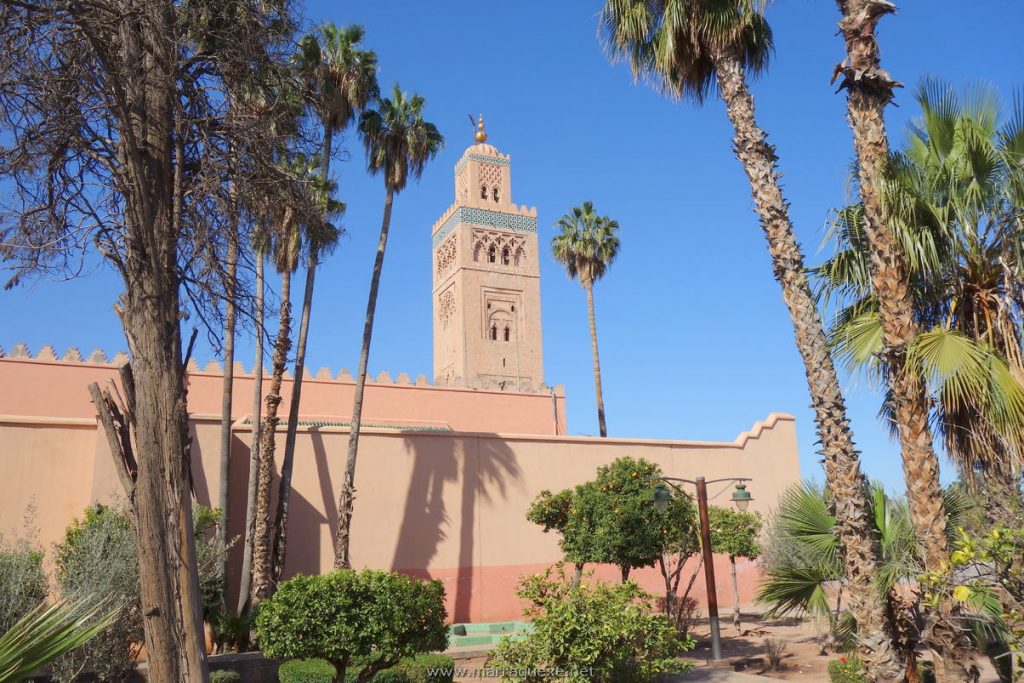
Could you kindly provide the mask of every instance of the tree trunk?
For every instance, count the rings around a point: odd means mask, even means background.
[[[176,307],[172,305],[162,321],[153,316],[156,306],[141,302],[137,311],[131,303],[125,308],[126,328],[133,357],[131,369],[136,380],[135,431],[139,457],[135,504],[142,609],[151,681],[206,681],[201,602],[195,559],[191,498],[188,487],[190,451]]]
[[[256,512],[254,522],[252,601],[254,605],[272,594],[274,587],[272,574],[273,530],[271,515],[271,494],[275,468],[276,427],[279,421],[277,415],[281,399],[281,385],[291,344],[290,335],[291,308],[290,297],[291,270],[287,266],[283,269],[280,297],[279,329],[275,342],[272,360],[272,375],[270,389],[265,399],[266,410],[261,429],[260,459],[258,479]],[[287,238],[287,230],[281,238]]]
[[[607,437],[607,432],[602,387],[595,314],[592,282],[585,282],[584,286],[587,298],[588,314],[594,369],[595,389],[597,405],[600,437]]]
[[[574,572],[573,576],[572,583],[573,588],[578,588],[581,584],[584,568],[584,563],[574,563]]]
[[[248,483],[245,533],[237,612],[240,616],[248,609],[252,577],[252,559],[260,458],[263,367],[264,301],[264,255],[258,246],[255,250],[256,268],[255,357],[253,371],[253,407],[250,421],[252,433]]]
[[[293,384],[290,400],[287,429],[277,507],[274,526],[275,530],[275,537],[272,567],[272,579],[275,584],[280,580],[284,570],[287,548],[287,529],[293,465],[300,405],[302,381],[304,370],[306,344],[317,265],[317,258],[315,252],[310,255],[310,259],[307,267],[303,301],[298,335]]]
[[[620,569],[621,573],[621,577],[622,583],[626,583],[629,579],[630,571],[630,567],[626,566],[621,566]]]
[[[733,622],[738,633],[741,632],[741,617],[740,598],[737,573],[736,558],[730,555],[730,568],[732,584],[734,595]]]
[[[229,238],[227,261],[227,275],[226,308],[224,342],[222,404],[221,425],[219,486],[218,504],[221,514],[221,518],[218,528],[218,541],[226,547],[228,540],[230,463],[234,358],[234,343],[236,320],[236,306],[235,301],[237,277],[238,242],[237,230],[232,228]],[[226,584],[227,576],[227,554],[225,553],[221,568],[221,574]]]
[[[288,420],[277,509],[275,517],[275,538],[272,568],[273,581],[276,585],[283,573],[287,555],[287,529],[289,510],[292,474],[303,378],[308,328],[312,302],[318,258],[317,246],[311,243],[309,261],[307,266],[303,300],[298,337],[292,393],[290,399]],[[329,125],[324,127],[324,144],[321,175],[328,181],[332,148],[333,131]]]
[[[881,67],[875,29],[879,18],[896,10],[888,0],[838,0],[843,17],[839,24],[846,43],[847,58],[836,70],[844,77],[840,88],[848,90],[848,112],[858,163],[860,197],[864,208],[864,231],[868,242],[871,280],[878,302],[888,379],[899,436],[911,518],[923,551],[923,563],[926,571],[946,571],[950,554],[945,533],[947,522],[939,478],[939,466],[929,425],[929,406],[920,369],[907,364],[906,350],[917,334],[914,305],[907,280],[907,270],[899,243],[886,217],[882,196],[884,173],[890,156],[883,112],[897,85]],[[972,655],[966,638],[943,610],[925,615],[930,623],[923,633],[943,660],[946,680],[971,681]]]
[[[746,83],[742,65],[734,54],[724,53],[715,56],[718,85],[735,132],[734,149],[748,176],[756,208],[772,259],[774,275],[782,287],[783,298],[792,317],[797,347],[804,362],[828,484],[834,503],[850,610],[857,620],[861,657],[874,680],[891,680],[902,676],[902,666],[893,644],[892,627],[874,585],[880,554],[868,509],[866,491],[840,385],[814,296],[808,282],[801,250],[795,236],[781,188],[774,149],[766,140],[766,134],[757,126],[753,100]]]
[[[381,273],[384,260],[390,224],[393,199],[393,190],[387,187],[382,224],[368,300],[358,372],[356,382],[345,473],[339,500],[338,518],[339,520],[335,548],[335,568],[351,568],[350,545],[351,522],[355,492],[354,482],[363,403],[363,399],[376,303]]]

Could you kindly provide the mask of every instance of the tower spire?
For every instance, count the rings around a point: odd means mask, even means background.
[[[474,138],[477,143],[485,143],[487,139],[487,134],[484,127],[484,118],[482,114],[480,114],[478,119],[477,128]]]

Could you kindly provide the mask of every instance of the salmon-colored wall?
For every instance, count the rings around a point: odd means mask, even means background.
[[[555,435],[551,396],[373,384],[366,393],[378,399],[365,419],[399,425],[450,425],[452,432],[428,432],[364,427],[360,442],[352,548],[354,565],[392,569],[443,580],[453,621],[497,621],[521,616],[514,589],[518,576],[539,571],[561,558],[556,534],[546,534],[524,518],[528,505],[541,490],[570,487],[593,477],[596,468],[626,454],[657,462],[668,476],[750,477],[754,510],[767,511],[784,488],[799,478],[794,418],[776,413],[729,443],[611,439]],[[0,533],[18,533],[27,504],[34,499],[39,540],[45,548],[62,538],[66,526],[91,502],[115,500],[120,487],[104,436],[97,429],[85,386],[91,381],[108,382],[116,373],[110,365],[0,358],[0,467],[10,495],[0,496]],[[332,566],[338,488],[343,472],[348,433],[347,427],[301,427],[297,439],[286,574],[328,572]],[[219,481],[219,415],[221,378],[215,374],[190,375],[194,477],[197,499],[207,505],[215,504]],[[251,429],[245,420],[251,401],[251,378],[236,379],[236,420],[233,428],[230,492],[229,534],[242,534]],[[351,404],[351,384],[332,380],[304,382],[302,415],[343,422]],[[726,557],[716,562],[721,604],[730,603],[731,588]],[[741,594],[748,601],[757,575],[754,567],[740,563]],[[662,589],[661,578],[654,569],[637,572],[635,577],[652,592]],[[232,584],[236,584],[241,547],[237,543],[231,555]],[[721,489],[726,503],[729,484],[711,485],[712,497]],[[559,418],[564,426],[564,399],[558,397]],[[600,568],[599,575],[615,578],[614,568]],[[278,454],[284,443],[283,425],[278,432]],[[702,577],[694,595],[703,596]]]

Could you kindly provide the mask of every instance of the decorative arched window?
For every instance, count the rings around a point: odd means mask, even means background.
[[[491,340],[497,340],[497,325],[492,325],[490,329],[490,331],[489,335]]]
[[[501,255],[501,263],[506,266],[510,265],[511,259],[510,250],[507,246],[503,248]]]
[[[497,250],[495,246],[491,245],[488,250],[488,262],[492,263],[496,263],[497,254]]]
[[[492,189],[492,195],[494,203],[499,201],[499,189],[496,185]]]
[[[487,199],[488,195],[487,185],[481,185],[481,198],[483,199]]]
[[[510,327],[506,326],[504,329],[504,341],[507,341],[506,342],[511,340],[511,332]]]

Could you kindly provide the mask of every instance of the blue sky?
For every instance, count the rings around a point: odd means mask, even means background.
[[[587,199],[621,223],[622,255],[595,291],[610,436],[729,440],[774,410],[797,415],[804,476],[821,478],[804,374],[741,167],[731,153],[731,133],[721,102],[711,98],[703,108],[666,101],[644,85],[634,85],[626,66],[610,66],[595,37],[600,2],[468,2],[463,0],[341,3],[310,0],[304,9],[309,22],[361,23],[367,28],[367,44],[379,53],[382,87],[396,82],[427,97],[426,116],[441,128],[448,145],[422,178],[397,197],[376,322],[370,372],[432,374],[430,229],[454,196],[452,168],[472,139],[467,113],[484,112],[491,143],[512,156],[513,202],[538,206],[541,245],[549,242],[558,216]],[[769,73],[753,85],[760,121],[778,150],[792,217],[811,264],[817,261],[828,210],[846,201],[852,145],[844,117],[845,99],[828,84],[833,65],[843,57],[835,4],[822,0],[780,0],[769,9],[777,50]],[[1024,5],[1017,0],[974,2],[903,0],[899,14],[883,19],[880,34],[885,68],[907,85],[888,114],[890,138],[898,144],[908,117],[914,116],[913,87],[924,75],[940,76],[955,84],[988,80],[1008,95],[1022,82]],[[307,365],[355,369],[384,192],[380,179],[366,176],[361,148],[352,137],[343,143],[352,156],[333,165],[348,212],[343,222],[348,234],[318,276]],[[61,354],[65,348],[120,350],[126,347],[112,306],[122,286],[112,270],[102,266],[71,282],[40,281],[0,295],[0,346],[53,344]],[[569,427],[573,433],[597,433],[584,295],[549,258],[541,263],[546,380],[566,387]],[[854,378],[845,378],[850,414],[867,472],[895,489],[902,489],[898,450],[876,418],[879,396]],[[240,340],[240,358],[251,366],[251,340]],[[196,357],[204,364],[212,354],[202,343]]]

